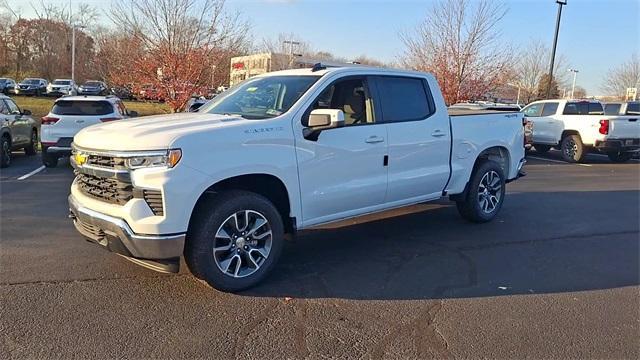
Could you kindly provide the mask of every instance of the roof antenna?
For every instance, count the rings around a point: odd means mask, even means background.
[[[325,66],[320,63],[315,63],[317,64],[314,64],[311,70],[313,72],[319,71],[321,70],[325,70],[326,68],[326,66]]]

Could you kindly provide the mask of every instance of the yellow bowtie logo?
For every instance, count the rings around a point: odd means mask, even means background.
[[[89,155],[81,153],[77,153],[74,155],[74,159],[77,165],[81,166],[87,162],[88,156]]]

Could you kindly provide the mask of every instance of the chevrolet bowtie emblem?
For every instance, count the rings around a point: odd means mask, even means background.
[[[81,166],[87,162],[88,156],[87,154],[82,154],[84,153],[77,152],[76,154],[75,152],[74,159],[75,161],[78,166]]]

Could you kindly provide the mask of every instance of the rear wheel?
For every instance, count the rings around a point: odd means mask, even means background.
[[[633,156],[634,153],[630,152],[615,152],[611,153],[607,153],[608,156],[611,161],[615,163],[621,163],[629,161]]]
[[[284,241],[284,229],[281,216],[274,205],[267,199],[257,194],[245,191],[234,190],[216,195],[197,208],[194,214],[195,218],[189,228],[185,250],[185,259],[190,270],[197,277],[204,280],[211,286],[219,290],[235,292],[254,286],[265,278],[275,265],[280,256]]]
[[[472,175],[466,195],[463,199],[456,202],[458,211],[462,217],[472,222],[481,223],[491,221],[497,214],[500,210],[504,201],[505,193],[505,178],[502,169],[499,164],[493,161],[485,161],[478,165]]]
[[[58,164],[58,155],[48,153],[46,148],[42,148],[42,162],[45,167],[52,168],[56,167]]]
[[[548,145],[538,144],[534,144],[534,147],[537,153],[547,153],[551,148],[552,147]]]
[[[583,161],[586,154],[586,150],[583,144],[579,135],[568,135],[562,139],[561,144],[561,149],[562,157],[565,161],[573,163],[579,162]]]
[[[31,156],[36,154],[37,152],[37,148],[38,140],[37,131],[33,129],[30,138],[30,143],[24,148],[26,155],[27,155]]]
[[[11,145],[10,140],[8,136],[2,136],[0,139],[0,168],[4,168],[8,167],[11,163],[12,158],[11,151]]]

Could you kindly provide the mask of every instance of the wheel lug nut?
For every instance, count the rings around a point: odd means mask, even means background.
[[[248,246],[244,246],[244,249],[247,250],[250,248]]]

